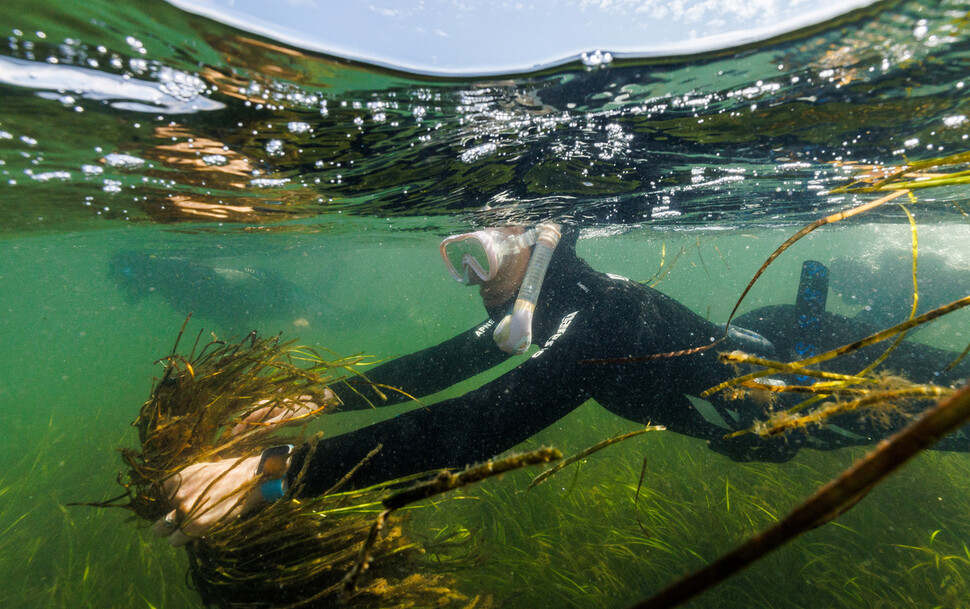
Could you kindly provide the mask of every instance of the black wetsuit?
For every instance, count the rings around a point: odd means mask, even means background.
[[[804,311],[793,306],[769,307],[744,315],[736,323],[769,339],[775,346],[737,329],[715,347],[699,353],[636,363],[599,364],[583,362],[590,359],[632,357],[671,352],[709,344],[724,335],[723,327],[710,322],[669,297],[640,283],[598,272],[575,254],[575,234],[561,242],[547,273],[534,317],[533,344],[541,348],[522,364],[481,388],[346,434],[323,440],[305,469],[304,494],[324,492],[380,443],[383,448],[352,477],[358,486],[438,468],[460,467],[498,455],[552,424],[591,398],[612,412],[632,421],[665,425],[671,431],[707,440],[711,448],[736,460],[784,461],[791,458],[803,443],[822,449],[874,441],[876,432],[867,420],[839,419],[840,426],[765,441],[750,433],[728,441],[724,436],[732,430],[747,428],[765,413],[765,407],[746,400],[727,401],[716,395],[707,402],[696,397],[704,390],[737,375],[738,371],[717,361],[718,352],[737,349],[781,359],[795,359],[799,351],[833,348],[868,332],[845,318],[821,312],[806,322]],[[384,364],[367,373],[371,381],[395,387],[417,397],[430,395],[491,368],[509,357],[497,347],[491,333],[508,306],[492,311],[487,321],[441,344]],[[948,385],[969,375],[967,364],[948,374],[938,374],[956,355],[904,342],[884,367],[905,370],[911,380]],[[367,406],[354,392],[334,386],[348,409]],[[302,471],[306,448],[296,455],[291,472]],[[854,373],[865,366],[855,361],[836,365]],[[388,404],[406,400],[400,394],[388,393]]]

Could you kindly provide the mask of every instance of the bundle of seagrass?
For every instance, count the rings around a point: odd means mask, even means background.
[[[436,539],[433,549],[413,539],[390,513],[404,505],[516,467],[557,458],[558,452],[546,449],[454,474],[443,472],[436,479],[400,492],[391,490],[417,478],[392,480],[361,490],[332,489],[319,497],[282,499],[244,517],[222,519],[202,537],[187,544],[191,581],[207,605],[222,607],[324,607],[339,604],[352,607],[481,606],[488,603],[458,593],[451,572],[469,560],[468,544],[455,543],[468,532],[457,526],[454,535]],[[306,422],[340,403],[328,387],[336,383],[381,395],[356,369],[363,357],[326,358],[317,350],[252,335],[234,344],[215,340],[199,348],[199,340],[188,357],[173,352],[161,361],[166,367],[133,425],[138,429],[141,450],[125,449],[121,452],[129,471],[118,478],[126,493],[96,506],[127,508],[148,522],[156,521],[172,509],[163,483],[191,464],[255,456],[269,446],[300,441],[299,437],[282,437],[280,425],[269,424],[266,412],[290,425]],[[299,475],[292,486],[300,488]]]

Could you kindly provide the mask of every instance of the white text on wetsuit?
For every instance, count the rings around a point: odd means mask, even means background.
[[[542,348],[533,354],[532,358],[536,358],[542,354],[547,349],[553,345],[555,341],[563,335],[575,317],[578,313],[578,311],[574,311],[564,316],[559,327],[555,333],[547,339]]]
[[[478,328],[477,328],[475,332],[476,338],[480,338],[487,330],[495,324],[495,322],[493,319],[489,319],[488,321]]]

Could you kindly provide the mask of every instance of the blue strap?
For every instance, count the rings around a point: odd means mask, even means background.
[[[259,485],[260,490],[263,500],[268,503],[272,503],[281,499],[286,495],[286,486],[285,477],[281,477],[281,478],[270,480]]]

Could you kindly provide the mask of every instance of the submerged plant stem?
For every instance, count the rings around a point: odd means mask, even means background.
[[[661,431],[667,429],[663,426],[648,426],[647,427],[627,433],[611,437],[588,448],[573,456],[558,463],[551,468],[537,475],[525,490],[529,490],[543,482],[553,475],[569,465],[578,461],[606,447],[611,445],[651,431]]]
[[[855,342],[809,358],[788,364],[783,364],[785,371],[796,371],[800,374],[806,374],[811,373],[807,369],[803,370],[804,367],[829,360],[890,338],[913,327],[926,323],[941,316],[970,305],[970,295],[944,306],[934,309],[914,318],[896,325]],[[706,397],[723,389],[775,373],[777,371],[771,368],[755,372],[726,381],[706,390],[699,395]]]
[[[498,475],[528,466],[560,459],[563,454],[555,448],[545,447],[530,452],[518,454],[494,461],[490,460],[480,465],[469,468],[457,474],[443,469],[434,479],[420,483],[410,488],[392,495],[381,501],[385,508],[377,518],[360,550],[357,561],[341,582],[344,595],[353,593],[360,577],[369,568],[371,551],[388,518],[392,512],[409,504],[441,494]]]
[[[928,410],[907,427],[882,443],[774,525],[763,531],[732,551],[723,555],[708,566],[685,577],[653,596],[635,605],[630,609],[666,609],[677,606],[732,576],[779,547],[838,514],[853,502],[914,456],[970,420],[970,385],[964,385],[957,393]]]

